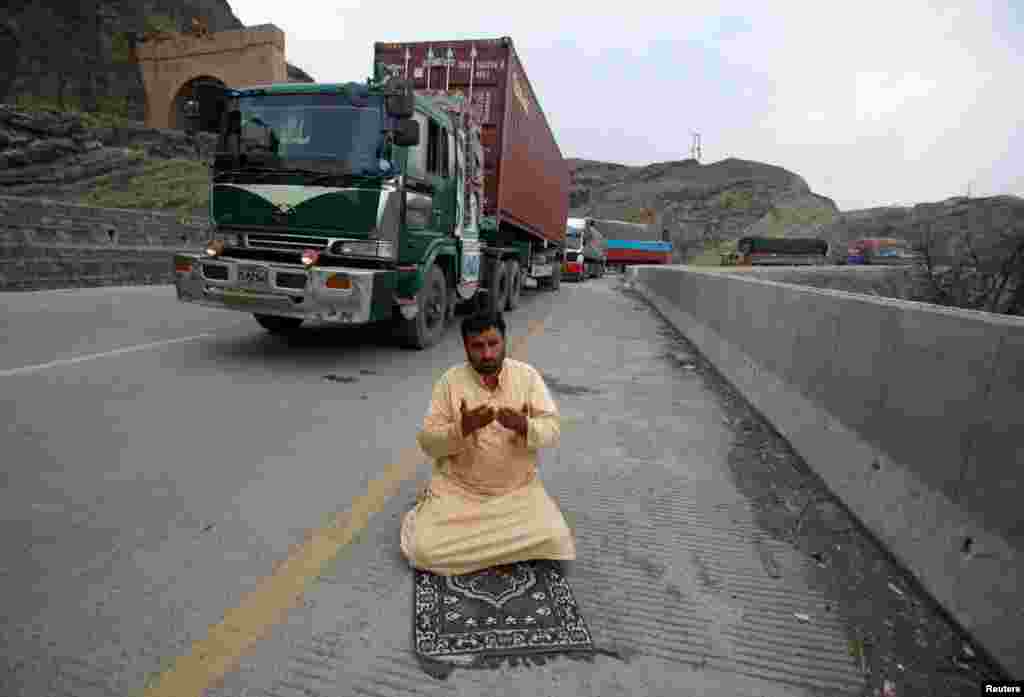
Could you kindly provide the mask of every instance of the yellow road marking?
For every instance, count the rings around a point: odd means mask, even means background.
[[[308,585],[318,577],[326,565],[367,526],[371,516],[380,511],[405,481],[413,478],[426,457],[417,447],[403,450],[397,462],[386,467],[381,476],[369,482],[366,493],[354,499],[348,510],[331,517],[327,525],[307,531],[303,544],[294,545],[288,557],[274,564],[271,575],[260,580],[255,590],[244,596],[240,605],[225,612],[222,622],[211,626],[206,637],[194,642],[189,653],[177,659],[166,671],[152,675],[145,683],[144,697],[200,697],[207,688],[217,686],[227,674],[237,670],[240,659],[275,627],[285,621],[288,611],[301,605]],[[510,339],[508,356],[524,361],[528,338],[541,334],[551,316],[550,311],[543,321],[530,321],[526,334]]]

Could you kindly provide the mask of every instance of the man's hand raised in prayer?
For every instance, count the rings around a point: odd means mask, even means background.
[[[488,405],[483,405],[472,410],[467,411],[466,402],[462,399],[461,408],[461,426],[463,437],[467,437],[479,429],[488,425],[497,417],[494,409]]]
[[[525,438],[528,432],[528,419],[529,409],[528,405],[524,403],[522,410],[518,412],[513,409],[504,407],[498,410],[496,418],[502,426],[514,431]]]

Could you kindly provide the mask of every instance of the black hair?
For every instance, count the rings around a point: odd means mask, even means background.
[[[493,312],[480,312],[469,316],[464,319],[461,325],[461,333],[464,341],[468,339],[470,335],[478,335],[492,328],[496,328],[504,339],[506,335],[506,324],[500,311]]]

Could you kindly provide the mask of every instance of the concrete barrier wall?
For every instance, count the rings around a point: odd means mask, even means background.
[[[627,278],[765,415],[836,494],[967,631],[1018,679],[1024,672],[1024,319],[774,282],[745,275],[684,267],[631,267]]]
[[[0,291],[82,287],[108,285],[158,284],[173,282],[173,253],[183,249],[199,249],[207,241],[207,220],[148,211],[99,208],[41,199],[0,197]]]

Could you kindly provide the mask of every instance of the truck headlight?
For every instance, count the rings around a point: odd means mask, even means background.
[[[302,265],[307,267],[311,266],[317,262],[319,258],[320,252],[314,249],[307,249],[302,251],[301,260]]]
[[[390,240],[340,240],[333,243],[330,248],[331,255],[339,256],[354,256],[391,259],[395,256],[394,242]]]

